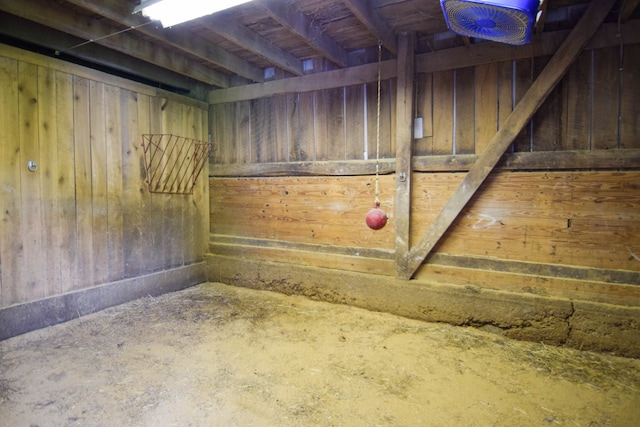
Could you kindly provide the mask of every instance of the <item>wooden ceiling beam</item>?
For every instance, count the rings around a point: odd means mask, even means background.
[[[622,3],[620,13],[620,18],[621,22],[627,21],[631,16],[640,3],[640,0],[623,0]]]
[[[247,50],[248,50],[261,57],[275,66],[296,75],[303,75],[303,65],[301,61],[293,55],[278,47],[268,40],[254,32],[237,22],[231,17],[225,14],[215,14],[201,20],[207,25],[207,29]]]
[[[485,149],[479,156],[457,189],[449,199],[418,244],[408,254],[407,270],[400,272],[399,277],[410,279],[480,187],[496,165],[508,147],[542,104],[601,25],[617,0],[592,1],[580,20],[517,105]]]
[[[132,14],[132,10],[125,6],[129,4],[116,0],[65,0],[70,3],[114,21],[130,27],[140,27],[135,30],[155,40],[156,40],[178,49],[205,62],[246,78],[254,82],[264,82],[264,71],[260,68],[229,52],[212,44],[193,33],[177,28],[162,29],[153,24],[140,26],[150,21],[139,14]],[[225,75],[212,69],[211,73],[217,73],[221,76]]]
[[[123,29],[114,27],[100,20],[92,19],[72,12],[67,8],[62,7],[57,3],[44,0],[30,0],[29,7],[25,7],[23,3],[10,0],[0,0],[0,9],[14,15],[78,37],[109,48],[167,69],[213,86],[224,87],[230,86],[226,76],[192,60],[176,53],[161,51],[151,43],[135,37],[128,33],[113,34]],[[59,51],[64,51],[71,46],[60,46]]]
[[[279,0],[257,0],[256,3],[261,4],[278,23],[293,33],[300,37],[310,46],[318,51],[332,62],[341,67],[348,67],[348,53],[319,27],[311,22],[307,16],[299,11],[292,8],[290,3]]]
[[[372,32],[375,37],[382,42],[383,46],[394,55],[398,55],[398,47],[396,37],[392,29],[387,24],[378,14],[373,8],[370,2],[366,0],[342,0],[345,5],[368,30]]]
[[[210,86],[203,83],[194,83],[194,80],[186,76],[175,73],[169,70],[115,51],[94,43],[90,43],[79,47],[68,53],[69,57],[88,62],[119,73],[127,74],[148,80],[151,85],[167,88],[178,91],[188,91],[190,97],[201,99],[209,92]],[[80,44],[85,40],[4,12],[0,12],[0,34],[10,37],[53,52],[61,46],[72,46]],[[62,55],[61,59],[66,59],[67,55]]]
[[[420,73],[431,73],[497,62],[546,56],[552,55],[566,38],[570,31],[547,32],[536,38],[527,46],[510,46],[498,43],[482,43],[416,55],[415,72]],[[211,90],[207,102],[214,104],[243,101],[287,93],[294,93],[335,88],[376,81],[377,73],[377,62],[358,66],[261,83],[233,87],[226,89]],[[620,41],[616,36],[618,26],[614,23],[603,24],[601,29],[587,45],[587,49],[595,49],[618,46]],[[640,20],[632,20],[621,26],[622,38],[625,44],[640,44]],[[396,59],[382,61],[382,80],[396,77]]]

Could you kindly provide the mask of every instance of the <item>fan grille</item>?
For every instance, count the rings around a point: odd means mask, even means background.
[[[478,4],[467,1],[449,0],[445,2],[446,6],[445,14],[449,28],[453,31],[464,36],[474,37],[516,45],[527,43],[530,35],[533,19],[531,15],[519,10],[485,4]]]

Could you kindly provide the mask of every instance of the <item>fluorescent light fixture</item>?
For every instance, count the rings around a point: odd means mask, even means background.
[[[133,13],[137,13],[141,11],[143,15],[155,21],[160,21],[163,27],[169,27],[210,14],[248,2],[249,0],[142,0],[141,4],[134,9]]]

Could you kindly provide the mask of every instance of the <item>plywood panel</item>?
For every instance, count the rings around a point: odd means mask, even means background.
[[[19,301],[19,287],[23,282],[23,265],[24,255],[21,230],[22,226],[22,209],[19,197],[21,192],[20,171],[20,159],[19,116],[17,107],[19,98],[18,81],[18,61],[4,57],[0,57],[0,116],[0,175],[4,190],[0,192],[0,201],[2,208],[0,212],[0,266],[1,270],[0,291],[0,302],[2,306],[7,306]]]

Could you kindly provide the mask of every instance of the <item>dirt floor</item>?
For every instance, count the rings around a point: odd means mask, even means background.
[[[484,331],[422,322],[351,307],[312,301],[305,298],[207,283],[178,293],[136,301],[62,324],[0,342],[0,426],[514,426],[638,426],[640,418],[640,361],[508,340]]]

